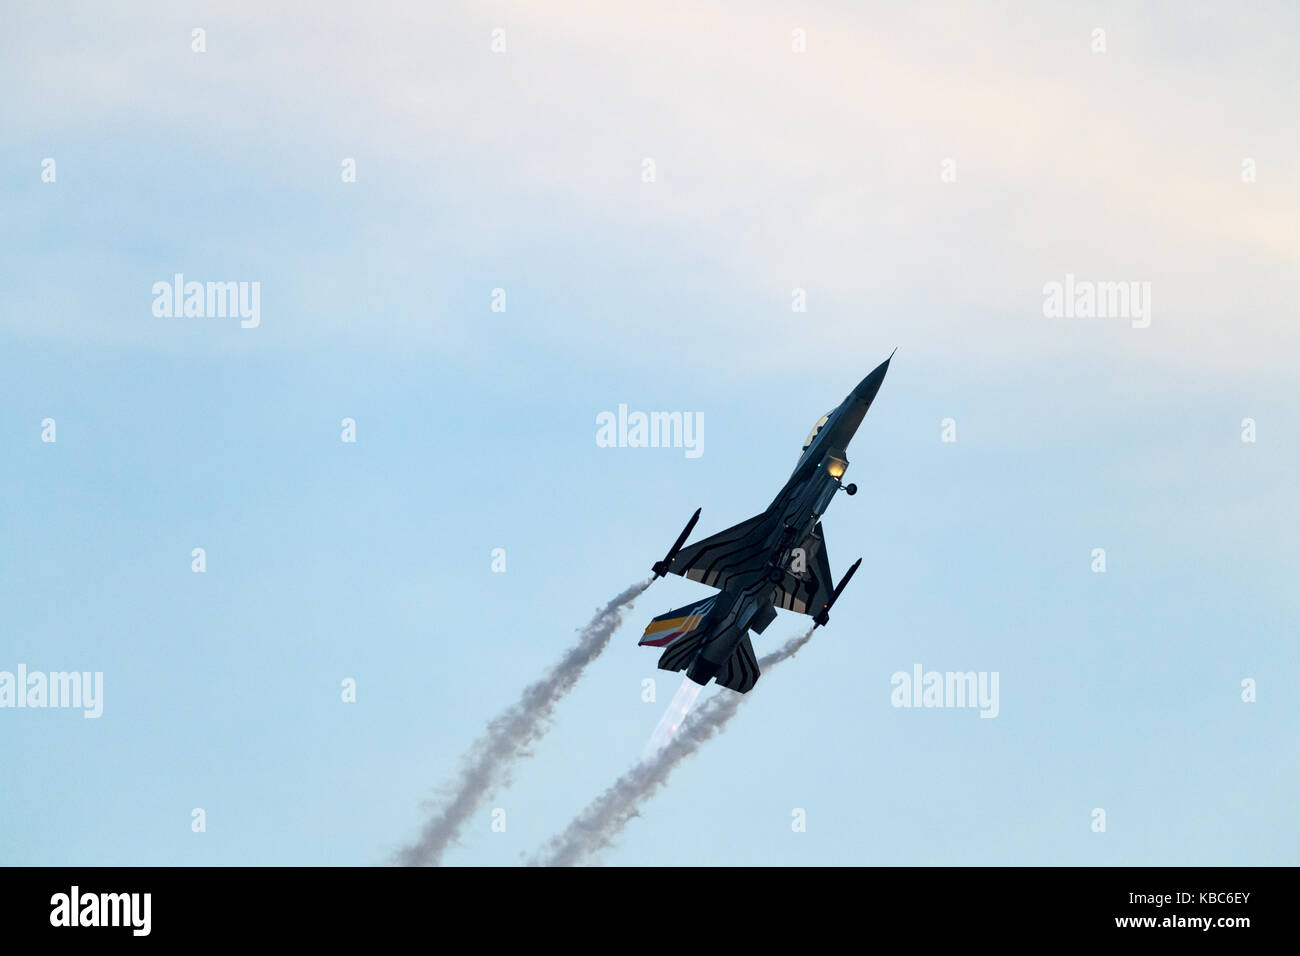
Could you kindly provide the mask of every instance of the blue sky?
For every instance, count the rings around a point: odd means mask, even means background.
[[[1226,16],[1199,5],[1041,9],[708,4],[613,12],[600,5],[474,5],[271,13],[249,4],[144,7],[134,14],[56,3],[1,15],[0,211],[9,241],[0,293],[0,669],[104,671],[104,713],[0,709],[0,862],[19,864],[373,864],[415,835],[428,798],[492,717],[558,657],[596,607],[647,572],[696,506],[706,535],[762,510],[788,475],[808,427],[897,345],[889,379],[849,451],[859,495],[834,501],[824,525],[834,571],[863,555],[863,568],[812,645],[763,679],[726,732],[685,765],[601,861],[613,864],[1296,864],[1297,621],[1296,180],[1294,9],[1278,3]],[[679,681],[635,642],[649,617],[706,595],[702,584],[658,581],[558,711],[555,726],[446,862],[514,866],[632,764]],[[261,324],[153,316],[151,286],[179,271],[193,279],[261,282]],[[891,708],[891,674],[918,664],[940,671],[998,671],[1001,713]],[[1153,284],[1153,321],[1045,319],[1042,287],[1066,276]],[[595,418],[618,407],[703,413],[705,450],[597,448]],[[760,654],[805,624],[785,612],[757,643]],[[807,26],[808,53],[790,53],[790,30]],[[191,28],[207,29],[207,53],[191,52]],[[207,573],[190,572],[192,548],[206,548]],[[344,157],[357,159],[357,183],[339,181]],[[340,442],[341,419],[356,419],[357,443]],[[357,703],[339,701],[343,678],[357,680]],[[791,312],[792,289],[807,289],[808,312]],[[506,832],[489,832],[493,807],[507,810]],[[506,30],[507,53],[490,53],[492,29]],[[190,832],[192,808],[207,811],[207,832]],[[42,158],[57,160],[57,182],[41,182]],[[41,442],[42,419],[57,420],[57,443]]]

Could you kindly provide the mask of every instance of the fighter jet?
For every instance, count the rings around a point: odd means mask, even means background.
[[[682,547],[701,515],[698,508],[663,560],[652,565],[655,579],[671,572],[718,589],[718,593],[653,619],[638,644],[664,649],[657,666],[668,671],[685,670],[687,678],[703,686],[711,681],[746,694],[761,675],[749,633],[761,634],[776,617],[776,607],[811,616],[815,627],[828,624],[829,612],[860,565],[860,557],[834,588],[820,519],[838,490],[854,496],[857,485],[841,483],[848,465],[846,449],[880,389],[893,355],[865,377],[840,405],[815,422],[792,474],[766,511],[695,544]]]

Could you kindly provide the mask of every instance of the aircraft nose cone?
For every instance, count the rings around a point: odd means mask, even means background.
[[[860,382],[853,392],[855,398],[868,405],[873,401],[883,382],[892,358],[892,352],[891,356],[878,366]]]

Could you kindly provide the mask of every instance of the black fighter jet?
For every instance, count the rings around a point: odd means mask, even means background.
[[[697,543],[682,547],[701,514],[698,509],[665,557],[652,568],[656,578],[671,572],[718,589],[718,593],[654,618],[638,643],[665,649],[657,666],[670,671],[686,670],[686,677],[702,685],[715,678],[722,685],[745,694],[757,683],[760,672],[748,631],[761,634],[776,617],[776,607],[811,616],[815,626],[827,624],[830,610],[861,563],[860,557],[833,589],[820,518],[838,490],[856,494],[856,485],[841,483],[848,464],[846,449],[880,389],[893,354],[812,427],[792,476],[764,512]]]

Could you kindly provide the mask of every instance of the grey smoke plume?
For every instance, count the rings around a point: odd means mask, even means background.
[[[657,754],[638,764],[599,796],[560,834],[554,838],[529,862],[533,865],[563,866],[578,863],[585,857],[611,845],[628,821],[639,815],[641,805],[664,785],[675,768],[708,740],[721,733],[746,696],[727,690],[719,690],[687,718],[675,736]],[[788,640],[784,646],[759,659],[760,668],[765,671],[792,656],[810,640],[814,629]]]
[[[512,766],[530,744],[537,742],[545,732],[556,703],[573,687],[585,669],[605,648],[622,621],[623,614],[650,585],[651,579],[631,586],[609,601],[581,631],[578,641],[542,679],[527,687],[518,702],[493,720],[462,763],[459,777],[447,790],[442,801],[425,824],[418,839],[398,852],[397,863],[408,866],[437,865],[466,823],[496,787],[508,783]]]

